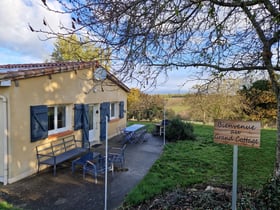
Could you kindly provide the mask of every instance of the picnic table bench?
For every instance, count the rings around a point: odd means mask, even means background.
[[[84,148],[82,146],[82,141],[80,140],[76,140],[74,135],[64,137],[49,143],[36,146],[36,152],[38,164],[38,168],[37,173],[39,173],[40,167],[42,164],[46,165],[53,166],[53,173],[54,177],[56,175],[56,171],[57,165],[61,163],[81,155],[82,154],[88,151],[90,147]]]

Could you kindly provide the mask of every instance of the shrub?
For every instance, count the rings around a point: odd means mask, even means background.
[[[178,118],[176,118],[174,119],[169,121],[168,125],[166,126],[166,130],[165,134],[167,139],[170,141],[175,141],[175,142],[179,140],[194,140],[195,138],[193,131],[194,130],[192,125],[189,123],[184,122]]]
[[[256,205],[258,209],[279,209],[280,203],[280,177],[278,176],[277,176],[270,179],[269,180],[264,186],[256,200]]]

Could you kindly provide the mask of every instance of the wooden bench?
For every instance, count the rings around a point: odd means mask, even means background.
[[[36,146],[37,159],[38,163],[38,169],[37,173],[39,173],[40,167],[40,165],[46,165],[53,166],[53,174],[55,177],[56,173],[56,169],[57,165],[61,163],[81,155],[82,154],[88,151],[90,147],[84,148],[82,146],[82,141],[78,140],[76,140],[74,135],[70,135],[72,136],[65,137],[46,144]]]

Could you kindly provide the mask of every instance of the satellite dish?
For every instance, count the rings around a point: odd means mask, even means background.
[[[102,68],[103,67],[98,67],[94,72],[94,78],[99,81],[105,80],[107,76],[107,72],[106,69]]]

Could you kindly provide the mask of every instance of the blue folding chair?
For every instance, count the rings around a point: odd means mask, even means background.
[[[84,180],[87,172],[89,174],[91,175],[95,178],[95,182],[97,185],[97,176],[100,174],[104,174],[106,172],[105,161],[106,161],[104,156],[100,156],[102,157],[96,158],[96,159],[92,161],[88,160],[83,166],[83,176]],[[108,165],[107,170],[113,172],[113,164],[110,160],[109,162],[109,157],[108,159]]]
[[[109,150],[108,157],[109,161],[113,163],[114,166],[117,165],[121,167],[122,169],[125,162],[125,154],[126,146],[128,145],[124,144],[121,148],[115,147],[110,148]]]

